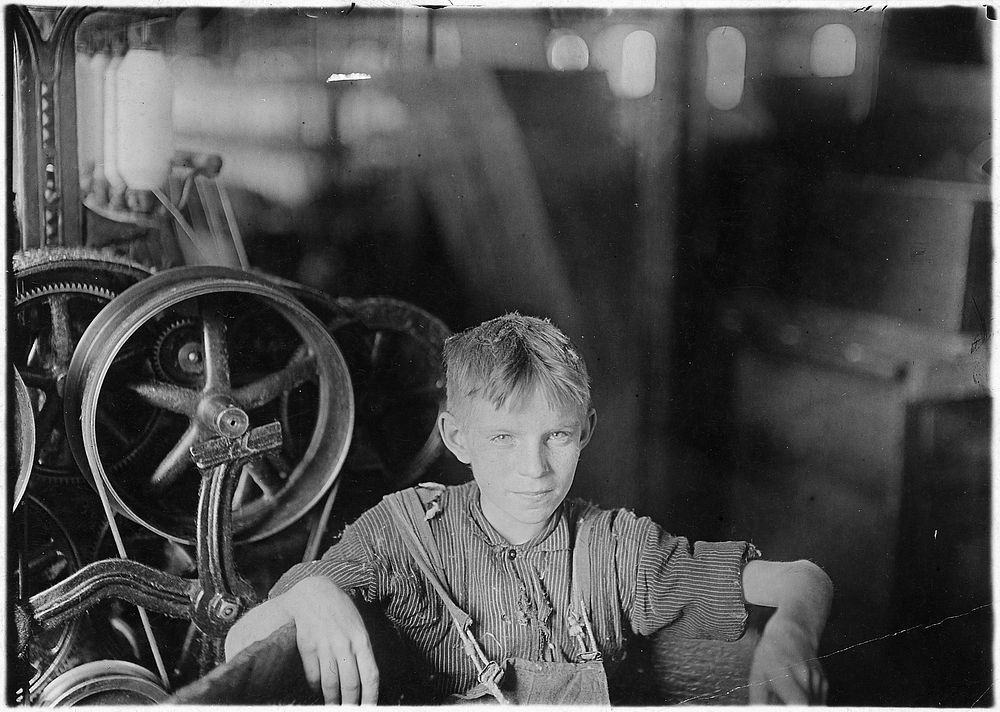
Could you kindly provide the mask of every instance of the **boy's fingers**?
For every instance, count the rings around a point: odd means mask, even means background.
[[[769,687],[766,683],[751,683],[749,690],[749,703],[752,705],[766,704]]]
[[[809,692],[811,704],[825,704],[828,690],[828,684],[824,673],[822,669],[817,663],[809,666]]]
[[[320,665],[322,672],[322,692],[325,704],[340,704],[341,700],[341,684],[339,664],[336,658],[327,649],[324,654],[320,656]]]
[[[361,694],[361,685],[357,662],[356,658],[351,654],[342,654],[337,657],[337,664],[340,680],[341,703],[348,705],[356,705],[359,703]]]
[[[780,674],[771,680],[770,685],[779,700],[781,700],[784,704],[805,705],[810,701],[807,687],[798,678],[794,670],[787,670],[784,674]]]
[[[370,645],[367,640],[357,652],[357,665],[361,686],[361,703],[374,705],[378,702],[379,681],[379,671]]]
[[[310,689],[314,692],[320,692],[323,684],[325,675],[322,651],[316,640],[304,633],[304,628],[296,626],[296,640],[302,662],[303,672]]]
[[[314,653],[301,653],[302,663],[304,673],[307,683],[312,691],[316,692],[320,691],[321,681],[320,664],[318,659]]]

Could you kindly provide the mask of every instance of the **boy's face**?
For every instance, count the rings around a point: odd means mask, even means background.
[[[455,413],[443,412],[439,424],[444,442],[460,461],[470,465],[481,494],[481,507],[488,521],[512,544],[523,543],[542,530],[571,487],[580,453],[591,437],[596,421],[595,411],[586,412],[579,406],[551,407],[537,390],[526,401],[497,409],[486,399],[471,398],[460,404]]]

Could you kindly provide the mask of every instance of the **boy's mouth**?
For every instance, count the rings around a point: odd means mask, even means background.
[[[550,488],[545,490],[519,491],[512,491],[513,494],[524,497],[536,499],[541,498],[551,493],[552,491]]]

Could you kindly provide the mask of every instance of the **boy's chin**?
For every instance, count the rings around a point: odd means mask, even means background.
[[[508,493],[507,498],[512,503],[511,510],[522,513],[525,517],[534,521],[540,518],[542,521],[547,520],[558,507],[564,497],[554,492],[542,494]]]

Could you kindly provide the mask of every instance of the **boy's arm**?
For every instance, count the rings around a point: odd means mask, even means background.
[[[825,700],[827,683],[817,656],[820,639],[829,613],[833,592],[832,582],[820,568],[809,561],[781,562],[754,560],[744,567],[742,580],[745,600],[749,603],[776,609],[766,625],[755,651],[750,676],[750,704],[781,702],[787,704],[821,703]]]
[[[365,622],[351,598],[330,579],[322,576],[313,576],[302,580],[283,593],[250,610],[230,629],[225,642],[226,658],[230,659],[240,651],[257,641],[265,638],[288,622],[295,622],[297,643],[306,679],[314,690],[321,691],[327,704],[376,704],[378,696],[379,674]]]

